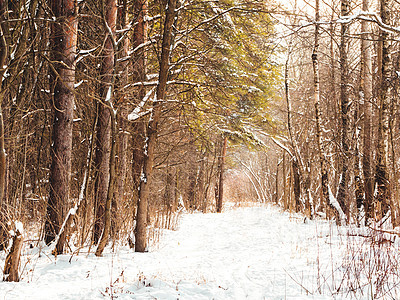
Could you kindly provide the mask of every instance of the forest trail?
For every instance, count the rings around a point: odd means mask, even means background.
[[[161,238],[159,245],[148,253],[134,253],[126,247],[121,247],[113,255],[107,247],[104,257],[100,258],[82,253],[77,256],[65,255],[58,256],[55,262],[53,256],[24,254],[22,266],[26,264],[21,283],[1,283],[0,288],[0,299],[107,299],[112,295],[121,299],[307,299],[306,289],[313,294],[312,299],[331,299],[329,284],[332,265],[331,256],[333,251],[338,258],[341,245],[340,234],[334,233],[336,226],[324,221],[313,221],[305,223],[301,215],[290,215],[273,206],[259,206],[228,209],[223,214],[186,214],[182,217],[177,231],[165,231]],[[316,292],[321,283],[322,277],[326,280],[322,287],[323,296]]]

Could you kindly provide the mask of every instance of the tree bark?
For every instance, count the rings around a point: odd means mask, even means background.
[[[5,147],[5,130],[4,126],[3,113],[2,109],[5,92],[0,83],[0,251],[4,249],[7,242],[6,215],[7,214],[6,207],[6,199],[5,195],[6,185],[6,175],[7,165]],[[7,63],[8,51],[8,47],[4,32],[3,31],[3,24],[0,27],[0,78],[3,78],[4,74],[6,70],[4,67]],[[7,9],[7,1],[3,0],[0,0],[0,20],[4,22]]]
[[[187,194],[188,208],[192,211],[196,210],[198,205],[196,201],[196,165],[192,163],[190,163],[190,164],[188,172],[189,172],[187,182],[188,180]]]
[[[353,155],[354,153],[354,172],[353,170],[354,180],[355,196],[357,211],[356,215],[357,221],[357,225],[360,226],[363,217],[362,212],[363,205],[365,201],[364,200],[364,187],[362,183],[361,176],[361,171],[360,150],[359,152],[361,142],[360,139],[360,130],[361,132],[360,123],[360,117],[359,113],[360,103],[363,99],[358,98],[354,108],[354,141],[355,139]],[[360,96],[363,93],[360,91]]]
[[[219,170],[218,175],[219,173],[218,184],[218,195],[216,208],[218,214],[222,212],[223,205],[223,201],[224,181],[224,173],[225,161],[227,149],[227,137],[224,137],[223,142],[221,147],[221,151],[219,159],[219,163],[218,166]]]
[[[371,137],[371,126],[372,104],[372,99],[373,95],[372,90],[372,70],[371,49],[372,45],[370,38],[367,21],[362,20],[361,27],[362,34],[361,47],[361,90],[363,97],[364,128],[363,133],[363,154],[362,163],[363,167],[364,189],[365,194],[364,199],[365,220],[366,224],[372,217],[373,191],[373,178],[371,170],[371,150],[372,146]],[[368,0],[363,0],[363,5],[362,7],[363,11],[368,11],[369,7]]]
[[[156,98],[153,104],[153,108],[150,120],[147,127],[147,142],[145,146],[145,154],[139,190],[139,194],[135,235],[135,252],[143,252],[147,250],[147,210],[150,182],[153,169],[154,157],[154,150],[157,142],[158,126],[160,120],[162,109],[166,95],[167,80],[169,72],[169,62],[171,51],[173,25],[176,14],[175,7],[176,9],[177,0],[168,0],[167,4],[162,43],[162,49],[159,70],[159,80],[156,91]]]
[[[127,134],[128,128],[128,123],[127,119],[128,113],[128,101],[124,87],[128,84],[129,78],[129,58],[127,60],[130,42],[127,34],[119,46],[118,56],[121,61],[117,66],[119,76],[118,81],[116,84],[116,101],[118,106],[119,112],[117,116],[118,130],[119,128],[118,135],[117,158],[118,158],[116,167],[117,171],[117,180],[115,188],[115,193],[113,199],[112,235],[116,238],[120,224],[120,214],[118,210],[118,207],[122,201],[125,193],[126,180],[128,168],[128,149],[129,135]],[[128,0],[118,0],[118,13],[117,20],[119,30],[128,30]]]
[[[288,179],[287,170],[286,157],[286,153],[287,152],[283,151],[282,164],[282,172],[283,190],[282,196],[283,200],[283,206],[285,210],[289,210],[290,206],[290,204],[288,198],[287,177]]]
[[[134,213],[134,217],[136,220],[139,195],[141,176],[143,168],[145,156],[144,150],[146,137],[146,133],[145,118],[138,118],[132,126],[132,139],[133,143],[132,156],[133,154],[132,165],[133,191],[133,196],[132,207],[136,207],[136,213]],[[141,0],[137,1],[134,1],[134,17],[137,21],[133,31],[133,38],[132,45],[135,50],[141,45],[145,43],[147,39],[147,24],[145,20],[147,13],[147,0]],[[133,66],[133,82],[144,82],[146,78],[146,52],[144,46],[134,53]],[[141,85],[136,88],[134,95],[134,101],[135,105],[139,106],[146,94],[146,90],[144,85]]]
[[[201,156],[201,160],[199,168],[198,179],[198,185],[199,189],[198,191],[199,197],[198,195],[199,202],[199,206],[200,210],[204,213],[206,212],[206,204],[205,185],[205,163],[206,157],[204,153],[202,153]]]
[[[59,244],[65,241],[67,244],[70,238],[72,226],[76,219],[76,215],[80,215],[81,210],[86,208],[83,201],[85,199],[87,199],[87,194],[85,198],[85,193],[87,193],[87,188],[89,180],[92,156],[92,142],[89,143],[89,148],[87,157],[86,168],[83,179],[80,192],[78,198],[78,199],[73,208],[71,208],[67,215],[65,220],[57,236],[55,241],[56,245],[52,253],[54,255],[62,254],[57,252],[59,248],[60,250],[62,246]],[[82,224],[83,224],[81,231],[82,231],[81,246],[84,243],[86,219],[86,215],[84,215]],[[92,135],[90,139],[92,141]]]
[[[340,96],[341,104],[340,108],[341,124],[341,153],[342,151],[341,160],[341,174],[337,199],[345,215],[349,218],[349,183],[350,142],[349,139],[349,108],[350,102],[349,102],[348,79],[347,52],[348,37],[347,39],[349,24],[342,22],[341,25],[341,39],[339,51],[340,53]],[[349,13],[349,4],[348,0],[341,0],[341,17],[346,17]]]
[[[300,199],[301,195],[300,174],[300,170],[299,165],[296,158],[294,156],[292,159],[293,183],[294,199],[295,208],[296,213],[301,211],[301,203]]]
[[[105,55],[103,63],[104,78],[108,80],[104,82],[103,98],[104,100],[103,108],[108,110],[109,120],[109,128],[110,134],[108,143],[111,143],[108,158],[108,170],[101,170],[108,173],[108,181],[104,206],[104,225],[102,229],[102,233],[95,254],[97,256],[101,256],[104,249],[109,239],[111,230],[112,208],[112,203],[114,194],[115,178],[116,137],[116,113],[113,106],[113,98],[115,79],[116,65],[115,54],[116,48],[115,39],[117,12],[117,0],[104,0],[104,26],[108,29],[107,33],[107,37],[105,45]]]
[[[52,157],[52,161],[50,173],[50,192],[47,205],[47,215],[45,225],[45,241],[47,245],[54,240],[59,231],[64,218],[64,213],[65,207],[69,200],[69,185],[71,173],[72,140],[73,116],[75,96],[74,92],[75,74],[75,62],[77,39],[77,32],[78,22],[77,20],[78,8],[76,1],[72,0],[53,0],[51,3],[51,8],[57,22],[51,22],[51,50],[52,60],[55,62],[51,68],[51,79],[52,83],[54,112],[55,116],[53,126],[53,145],[51,151]],[[58,253],[63,253],[64,249],[64,241],[61,241],[57,250]]]
[[[302,174],[301,167],[299,162],[300,160],[300,156],[297,145],[293,137],[292,131],[291,120],[291,110],[289,88],[289,58],[292,41],[291,39],[289,46],[288,54],[285,65],[285,74],[284,78],[285,86],[285,95],[287,111],[287,125],[288,133],[291,144],[294,154],[292,158],[293,179],[294,188],[293,186],[294,191],[295,209],[298,213],[301,209],[301,194]],[[305,200],[306,214],[310,218],[310,213],[308,199],[306,196]]]
[[[3,274],[3,281],[14,282],[18,282],[19,280],[19,274],[18,270],[20,261],[21,250],[23,245],[23,237],[22,232],[19,231],[19,229],[16,229],[14,235],[12,239],[12,245],[10,251],[7,256],[5,262]]]
[[[376,167],[375,179],[376,191],[376,203],[377,207],[375,209],[377,220],[381,220],[389,210],[391,194],[390,193],[390,184],[387,165],[389,130],[389,116],[388,112],[390,104],[391,90],[391,48],[391,43],[389,40],[389,33],[383,30],[381,32],[382,53],[381,58],[381,83],[379,97],[379,110],[378,133],[378,143],[376,157],[377,162]],[[381,11],[380,13],[383,24],[389,24],[389,0],[381,0]]]
[[[321,202],[322,206],[326,206],[330,204],[329,197],[329,189],[328,187],[329,183],[327,165],[324,155],[323,145],[322,140],[321,119],[320,104],[320,94],[319,71],[318,53],[319,45],[319,25],[318,23],[320,19],[319,12],[319,0],[316,0],[315,13],[315,18],[316,26],[315,24],[314,43],[314,47],[312,55],[313,72],[314,80],[314,101],[316,124],[316,137],[317,141],[319,158],[320,168],[320,172],[322,196],[322,200]]]
[[[171,170],[171,167],[167,166],[166,172],[165,187],[165,191],[163,196],[164,200],[165,213],[166,217],[166,221],[164,225],[164,228],[169,229],[171,228],[171,220],[173,212],[175,209],[174,200],[175,196],[174,188],[175,190],[174,175]]]
[[[109,188],[110,176],[111,133],[111,129],[112,125],[110,104],[112,104],[112,100],[108,103],[106,94],[110,93],[112,98],[115,67],[114,46],[113,41],[116,28],[117,5],[115,0],[104,0],[103,5],[104,21],[112,32],[106,32],[106,39],[103,51],[103,57],[101,69],[101,83],[100,92],[102,101],[98,103],[98,111],[99,117],[98,121],[95,163],[97,173],[95,185],[95,222],[93,232],[93,242],[97,245],[104,227],[105,217],[105,207]]]

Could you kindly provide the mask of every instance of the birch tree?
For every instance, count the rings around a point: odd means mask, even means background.
[[[391,56],[391,42],[389,39],[389,33],[385,30],[381,30],[380,35],[380,40],[382,52],[380,56],[381,58],[381,73],[380,92],[378,93],[379,107],[378,132],[378,141],[376,157],[377,162],[376,165],[375,181],[376,197],[376,205],[375,209],[376,217],[379,220],[383,218],[389,210],[391,196],[390,193],[390,184],[387,164],[388,156],[389,132],[389,108],[391,100],[391,69],[392,65]],[[384,24],[390,24],[390,10],[389,6],[391,2],[388,0],[380,0],[380,16]]]
[[[320,27],[319,23],[320,19],[319,4],[319,0],[316,0],[315,11],[315,23],[314,42],[314,46],[312,54],[313,75],[314,87],[314,105],[315,109],[316,131],[316,137],[317,141],[319,158],[320,168],[320,176],[322,192],[322,201],[321,201],[324,205],[328,205],[330,203],[329,196],[329,181],[328,176],[327,163],[324,154],[322,139],[321,119],[320,100],[320,80],[318,55],[319,45],[319,33]]]
[[[347,35],[349,35],[349,24],[342,22],[341,26],[340,45],[339,49],[340,55],[340,107],[341,129],[341,152],[342,152],[340,165],[341,173],[337,199],[346,216],[349,217],[349,172],[350,152],[349,129],[350,124],[349,119],[349,112],[350,106],[348,84],[348,73],[347,54],[348,50],[347,48],[348,40]],[[348,16],[349,12],[349,0],[341,0],[341,18]]]

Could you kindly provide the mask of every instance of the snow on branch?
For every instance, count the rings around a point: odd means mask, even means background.
[[[203,25],[211,22],[226,14],[235,9],[236,9],[240,8],[238,6],[234,6],[224,10],[220,11],[220,12],[213,16],[209,18],[204,20],[195,26],[191,29],[187,31],[187,34],[189,34],[191,33]]]
[[[139,104],[127,117],[129,121],[133,121],[149,113],[151,110],[143,112],[143,110],[142,112],[144,106],[148,101],[151,96],[154,92],[155,91],[155,87],[148,91]]]
[[[145,86],[156,86],[160,83],[159,82],[158,80],[153,80],[155,81],[136,82],[133,84],[129,84],[124,87],[125,89],[130,87]],[[172,80],[165,83],[168,85],[174,84],[185,85],[195,86],[199,86],[201,85],[197,82],[188,81],[182,80]]]
[[[295,157],[294,156],[288,147],[284,146],[280,141],[273,137],[271,137],[272,141],[278,146],[288,153],[291,157]]]
[[[355,20],[359,19],[376,23],[382,30],[392,33],[400,33],[400,27],[394,27],[384,23],[378,13],[374,12],[364,11],[360,10],[355,13],[355,14],[347,16],[343,16],[336,21],[338,23],[349,23],[354,21]]]

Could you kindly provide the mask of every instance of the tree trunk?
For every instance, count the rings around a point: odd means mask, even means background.
[[[378,142],[376,158],[377,162],[376,167],[375,181],[376,189],[376,202],[377,206],[375,210],[376,214],[377,220],[381,219],[385,216],[389,209],[390,199],[390,185],[387,165],[388,147],[388,139],[389,117],[388,112],[390,103],[391,91],[391,43],[389,40],[389,32],[381,30],[382,53],[381,70],[381,83],[379,97],[379,110],[378,133]],[[381,0],[381,19],[384,24],[389,24],[389,0]]]
[[[100,90],[102,102],[98,102],[98,110],[99,118],[98,120],[96,153],[95,162],[97,174],[96,178],[95,187],[96,192],[95,197],[95,222],[93,232],[93,241],[96,245],[100,238],[101,233],[104,227],[107,196],[109,188],[110,176],[111,132],[112,123],[111,116],[112,111],[110,106],[112,103],[113,86],[115,67],[114,47],[113,42],[116,26],[117,7],[116,0],[103,0],[103,8],[104,20],[112,32],[107,32],[106,40],[103,51],[103,59],[101,69],[101,86]]]
[[[6,186],[6,173],[7,167],[5,147],[5,131],[4,126],[3,113],[2,109],[5,92],[2,88],[0,83],[0,251],[4,249],[7,241],[6,218],[7,213],[5,192]],[[8,47],[7,42],[2,27],[4,26],[0,26],[0,78],[3,78],[4,74],[6,70],[3,66],[7,65]],[[0,14],[1,12],[0,20],[3,21],[4,20],[5,12],[7,9],[6,1],[0,0]]]
[[[310,168],[307,164],[307,167],[305,167],[305,173],[303,186],[305,197],[305,211],[307,217],[312,218],[313,214],[312,203],[312,199],[310,190],[311,182]]]
[[[299,159],[300,157],[297,145],[293,138],[291,122],[291,110],[289,88],[289,58],[291,48],[292,40],[290,40],[288,54],[285,65],[285,74],[284,78],[285,86],[285,95],[287,111],[287,125],[288,133],[291,144],[294,154],[292,158],[292,165],[294,177],[293,183],[294,185],[294,192],[295,208],[296,212],[299,212],[301,208],[301,190],[302,172],[300,169]],[[310,216],[306,212],[306,213],[309,218]],[[305,205],[308,207],[308,204]]]
[[[0,251],[6,248],[7,242],[7,230],[6,226],[8,213],[7,209],[5,193],[7,163],[6,159],[6,155],[4,141],[4,126],[3,115],[1,106],[2,100],[0,100]],[[3,97],[3,93],[0,91],[0,97]]]
[[[14,229],[15,233],[12,239],[12,245],[10,251],[7,256],[5,262],[3,274],[3,281],[4,281],[13,282],[11,281],[18,282],[19,280],[19,276],[18,271],[20,260],[21,251],[23,244],[23,236],[21,231],[17,228],[18,229]]]
[[[70,239],[72,226],[76,219],[75,217],[82,211],[82,206],[85,210],[83,199],[87,199],[87,194],[85,198],[85,193],[87,193],[87,188],[89,180],[92,156],[92,143],[90,142],[89,147],[86,164],[86,170],[85,170],[80,192],[78,197],[78,201],[75,203],[74,207],[70,209],[65,220],[62,225],[58,234],[55,240],[56,245],[52,253],[54,256],[62,253],[57,251],[62,248],[61,243],[68,243],[69,239]],[[82,235],[81,244],[84,244],[86,215],[84,215],[83,222],[82,230]],[[91,135],[90,141],[93,140]]]
[[[355,141],[354,146],[354,181],[355,195],[357,211],[356,217],[357,221],[357,225],[360,226],[363,217],[362,212],[363,205],[365,201],[364,200],[364,187],[362,183],[361,176],[361,171],[360,150],[359,152],[360,146],[360,130],[361,132],[360,124],[360,120],[359,111],[360,103],[363,99],[359,98],[357,102],[354,106],[354,138]],[[360,91],[360,96],[363,93]]]
[[[286,168],[287,170],[286,157],[286,152],[283,152],[282,165],[282,172],[283,190],[283,206],[285,210],[288,210],[290,206],[288,199],[287,179],[288,176],[287,175]]]
[[[128,147],[129,135],[127,134],[128,128],[128,123],[127,119],[128,113],[128,107],[127,98],[124,87],[128,84],[129,78],[129,58],[127,60],[130,42],[127,34],[121,43],[118,56],[121,61],[117,66],[118,72],[120,77],[116,85],[116,101],[118,106],[119,112],[117,116],[118,130],[118,146],[117,157],[118,159],[116,167],[118,171],[117,180],[115,188],[115,194],[113,198],[112,236],[116,238],[120,224],[120,215],[118,211],[118,207],[122,201],[125,193],[126,180],[128,168]],[[119,30],[128,30],[128,5],[127,0],[118,0],[118,14],[117,21]]]
[[[115,114],[111,112],[112,131],[111,135],[112,141],[110,159],[109,168],[110,166],[110,179],[107,193],[107,197],[105,207],[105,217],[104,228],[97,248],[95,254],[97,256],[101,256],[105,247],[107,243],[111,232],[112,212],[112,203],[113,199],[115,182],[116,179],[115,172],[116,143],[115,139],[116,133],[116,121]]]
[[[349,171],[348,171],[350,164],[349,126],[349,104],[348,77],[347,54],[347,50],[348,38],[347,38],[349,26],[347,23],[341,22],[341,40],[339,52],[340,52],[340,71],[341,75],[340,80],[340,96],[341,104],[340,108],[341,124],[341,153],[342,151],[341,160],[341,174],[337,199],[345,215],[349,218],[349,204]],[[349,4],[348,0],[341,0],[341,16],[344,17],[348,16],[349,12]]]
[[[154,157],[154,150],[157,142],[158,126],[166,94],[167,80],[169,72],[169,62],[171,51],[173,25],[176,13],[175,11],[177,0],[168,0],[167,4],[162,43],[162,49],[159,70],[159,80],[156,92],[156,102],[154,100],[152,114],[147,129],[147,142],[145,146],[145,155],[139,190],[139,194],[135,235],[135,252],[144,252],[147,248],[147,209],[149,193],[150,182],[153,169]]]
[[[4,134],[5,134],[2,108],[4,95],[5,92],[0,85],[0,208],[4,208],[4,196],[6,180],[6,158],[5,145]],[[8,47],[7,42],[2,27],[4,26],[0,26],[0,75],[2,79],[6,70],[5,68],[3,67],[7,65]],[[3,21],[5,12],[7,9],[6,1],[0,0],[0,11],[1,13],[0,20]],[[2,210],[2,217],[4,212]],[[3,221],[1,218],[0,222]]]
[[[133,196],[132,207],[138,207],[139,192],[141,177],[145,156],[144,151],[146,136],[145,118],[138,118],[132,126],[132,135],[133,147],[132,152],[133,156],[132,163],[133,190],[134,194]],[[134,1],[134,17],[136,21],[136,25],[133,31],[133,36],[132,47],[135,49],[146,42],[147,34],[147,24],[145,20],[147,13],[147,0],[140,0],[138,1]],[[144,82],[146,79],[146,53],[144,47],[142,47],[134,53],[133,74],[133,82]],[[136,88],[134,95],[134,101],[135,105],[139,106],[146,94],[146,90],[144,85],[141,85]],[[133,214],[136,219],[137,216],[137,212]]]
[[[107,37],[105,45],[105,56],[103,62],[104,77],[108,80],[104,84],[103,96],[104,102],[103,108],[108,110],[108,114],[110,117],[110,135],[111,141],[108,166],[110,170],[107,170],[109,182],[108,181],[105,201],[104,214],[104,226],[102,229],[102,234],[95,253],[96,256],[101,256],[110,236],[111,229],[112,207],[112,202],[114,194],[115,178],[116,137],[116,114],[113,105],[113,98],[115,79],[116,66],[115,53],[116,49],[115,42],[116,23],[117,15],[117,0],[104,0],[104,24],[106,28],[109,28],[110,32],[107,32]]]
[[[370,38],[367,21],[362,20],[361,27],[362,34],[361,49],[361,88],[364,102],[363,106],[364,118],[363,145],[363,156],[362,160],[363,168],[364,186],[365,196],[364,200],[365,220],[366,224],[372,217],[373,191],[373,178],[371,170],[371,149],[372,145],[371,138],[371,126],[372,104],[372,70],[371,49],[372,45]],[[369,9],[368,0],[363,0],[363,11],[368,11]]]
[[[196,165],[192,162],[188,168],[188,173],[189,171],[188,178],[188,187],[187,191],[188,203],[188,208],[192,211],[196,210],[197,208],[196,195]]]
[[[221,149],[221,153],[220,154],[218,168],[219,166],[219,172],[218,195],[217,203],[216,210],[217,208],[217,213],[221,213],[222,211],[223,204],[224,178],[224,173],[225,161],[227,149],[227,137],[224,137]]]
[[[295,210],[296,212],[300,212],[302,207],[301,206],[301,199],[300,201],[301,194],[300,175],[300,170],[299,165],[296,158],[294,156],[292,159],[293,180],[294,202],[295,206]]]
[[[327,163],[325,159],[324,154],[322,139],[321,121],[320,102],[320,94],[319,71],[318,53],[319,45],[319,29],[320,25],[318,23],[320,19],[319,14],[319,0],[316,0],[315,13],[315,18],[316,26],[315,24],[314,43],[314,47],[312,55],[313,72],[314,80],[314,102],[316,122],[316,137],[317,141],[319,158],[320,166],[320,171],[321,185],[322,195],[321,206],[329,206],[330,201],[329,198],[329,183],[328,174]]]
[[[166,221],[164,227],[164,228],[169,229],[171,228],[172,223],[171,221],[174,210],[175,212],[174,197],[175,199],[174,192],[175,186],[174,179],[174,175],[172,172],[171,167],[167,166],[166,175],[165,185],[164,200],[165,211],[166,217]]]
[[[198,191],[199,197],[198,195],[199,201],[199,206],[200,210],[204,213],[206,212],[206,204],[205,185],[205,163],[206,157],[204,153],[202,153],[201,156],[201,160],[199,168],[198,180],[198,185],[199,189]]]
[[[390,118],[389,123],[389,131],[391,147],[391,156],[392,178],[391,182],[393,183],[391,187],[391,196],[390,200],[391,218],[392,226],[396,228],[399,224],[399,214],[400,216],[399,207],[399,197],[398,193],[399,189],[398,184],[398,177],[399,179],[398,173],[396,169],[397,156],[396,156],[394,136],[394,126],[395,118]],[[395,109],[396,103],[393,103],[395,98],[392,98],[391,106],[390,111],[390,115],[393,116],[395,115]]]
[[[53,98],[54,112],[55,116],[53,126],[53,145],[51,150],[52,158],[52,162],[50,172],[50,192],[47,205],[47,214],[45,226],[45,241],[47,245],[54,240],[59,231],[64,218],[64,210],[69,201],[69,185],[71,173],[72,140],[73,118],[75,96],[74,92],[75,74],[75,60],[76,52],[78,20],[77,22],[78,7],[76,1],[72,0],[53,0],[51,3],[51,8],[57,22],[51,22],[51,50],[52,60],[55,62],[52,67],[51,78],[53,93]],[[57,250],[58,253],[63,253],[64,249],[64,241],[61,241]]]

